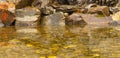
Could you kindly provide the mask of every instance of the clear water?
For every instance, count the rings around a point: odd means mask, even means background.
[[[78,26],[70,26],[72,27],[66,26],[62,27],[58,26],[59,27],[43,27],[41,26],[36,28],[20,27],[1,27],[0,30],[0,58],[120,58],[120,32],[119,27],[115,27],[97,26],[86,26],[82,27]]]

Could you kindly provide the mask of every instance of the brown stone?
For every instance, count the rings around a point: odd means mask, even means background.
[[[105,16],[105,17],[100,15],[94,14],[90,15],[92,14],[80,14],[81,16],[87,24],[93,24],[102,25],[110,23],[112,20],[113,19],[109,16]]]
[[[12,13],[6,10],[0,10],[0,18],[5,26],[9,26],[13,24],[15,20],[15,15]]]
[[[66,20],[66,24],[68,25],[70,25],[79,24],[77,25],[81,24],[79,25],[83,24],[87,24],[86,23],[83,19],[80,14],[74,13],[73,14],[67,17]]]
[[[53,0],[34,0],[34,2],[32,4],[33,6],[38,8],[39,9],[43,8],[50,5],[51,4],[53,4]]]
[[[35,0],[6,0],[10,3],[15,3],[16,5],[17,10],[18,9],[23,8],[27,6],[31,6],[33,1]]]
[[[114,21],[109,24],[116,25],[120,25],[120,11],[116,13],[112,15],[111,15],[113,20]]]
[[[8,5],[10,5],[6,2],[1,2],[0,5],[0,9],[8,10]]]
[[[109,9],[109,7],[105,6],[99,6],[95,7],[92,7],[88,9],[88,13],[96,13],[101,14],[107,16],[111,15],[110,14]]]
[[[38,17],[40,16],[40,11],[35,8],[25,7],[27,8],[17,9],[16,12],[16,21],[15,26],[22,26],[35,27],[37,26],[39,21]]]

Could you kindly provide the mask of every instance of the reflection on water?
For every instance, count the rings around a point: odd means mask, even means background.
[[[120,58],[120,50],[119,52],[120,44],[120,33],[119,29],[114,27],[94,26],[88,26],[82,27],[78,26],[74,26],[68,27],[70,26],[60,27],[61,26],[55,27],[43,27],[41,26],[36,28],[20,27],[1,27],[0,30],[0,58]]]

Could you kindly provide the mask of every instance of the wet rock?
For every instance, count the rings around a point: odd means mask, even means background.
[[[68,1],[66,0],[57,0],[58,4],[68,4]]]
[[[116,27],[114,26],[119,26],[120,25],[120,21],[112,21],[108,24],[110,25]]]
[[[87,1],[83,0],[68,0],[68,3],[71,5],[81,5],[85,3]]]
[[[64,26],[65,24],[65,19],[64,21],[65,17],[63,12],[58,12],[53,14],[52,14],[44,17],[41,21],[41,22],[43,25],[54,26]]]
[[[14,24],[15,20],[15,15],[7,10],[0,10],[0,19],[5,26],[10,26]]]
[[[94,3],[100,5],[101,5],[104,6],[102,5],[107,6],[115,6],[118,2],[120,0],[88,0],[89,3]]]
[[[33,6],[39,9],[41,9],[41,7],[42,1],[40,0],[35,0],[32,4]]]
[[[32,5],[38,8],[39,9],[44,8],[44,7],[49,5],[52,4],[53,4],[53,0],[35,0]]]
[[[89,9],[90,8],[99,6],[96,4],[90,4],[85,7],[85,8]]]
[[[71,25],[66,27],[68,31],[69,31],[74,34],[78,34],[81,33],[80,29],[81,31],[83,27],[81,27],[77,25]]]
[[[119,0],[116,6],[116,7],[120,7],[120,0]]]
[[[110,10],[111,14],[115,14],[115,13],[119,12],[119,8],[114,7],[110,7]]]
[[[120,19],[120,11],[112,15],[113,20],[115,21],[119,21]]]
[[[99,6],[95,7],[92,7],[88,9],[88,13],[93,13],[91,14],[96,13],[101,14],[107,16],[111,15],[110,14],[109,9],[109,7],[105,6]]]
[[[90,15],[92,14],[86,14],[76,13],[71,15],[70,15],[67,20],[66,19],[67,24],[82,24],[80,25],[91,24],[100,25],[104,24],[102,25],[107,24],[109,24],[110,21],[111,23],[112,19],[112,18],[108,16],[109,17],[98,15],[99,14],[94,14]]]
[[[95,14],[90,15],[92,14],[80,14],[81,16],[87,24],[93,24],[97,25],[97,24],[99,25],[110,24],[108,23],[112,21],[112,18],[109,16],[104,16],[106,17]]]
[[[59,5],[53,5],[54,9],[56,9],[57,12],[62,11],[60,12],[70,13],[70,14],[77,11],[79,9],[81,9],[79,7],[71,5],[63,5],[57,6]]]
[[[3,0],[4,1],[0,1],[0,9],[8,10],[8,2],[7,2]]]
[[[18,9],[16,11],[16,16],[21,17],[26,16],[24,15],[28,16],[39,15],[40,15],[40,11],[37,9],[33,7],[24,7],[26,8]]]
[[[111,15],[113,20],[114,21],[110,23],[113,25],[120,25],[120,11],[116,13],[112,15]]]
[[[42,11],[40,12],[44,15],[52,14],[56,11],[55,10],[52,6],[49,5],[53,4],[53,0],[35,0],[32,4],[33,6]]]
[[[41,12],[43,15],[47,15],[55,13],[56,11],[53,7],[49,6],[45,6],[44,8],[41,8]]]
[[[40,15],[40,11],[35,8],[33,8],[27,7],[29,8],[25,8],[16,10],[16,24],[14,25],[19,26],[27,26],[36,27],[38,24],[39,19],[38,18]]]
[[[85,3],[87,1],[83,0],[57,0],[58,4],[60,4],[64,5],[62,4],[67,5],[81,5]]]
[[[17,10],[18,9],[23,8],[27,6],[31,6],[33,1],[35,0],[6,0],[10,3],[15,3],[16,5]]]
[[[67,17],[66,20],[66,24],[69,25],[75,25],[73,24],[77,25],[75,24],[80,25],[78,24],[82,25],[86,25],[86,23],[81,16],[82,15],[76,14],[78,13],[73,13],[73,14]]]

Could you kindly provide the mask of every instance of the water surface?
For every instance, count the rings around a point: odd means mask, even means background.
[[[120,32],[119,27],[94,26],[70,26],[72,27],[66,26],[62,27],[58,26],[58,27],[53,26],[51,27],[43,27],[41,26],[36,28],[24,27],[1,27],[0,30],[0,58],[120,58]]]

